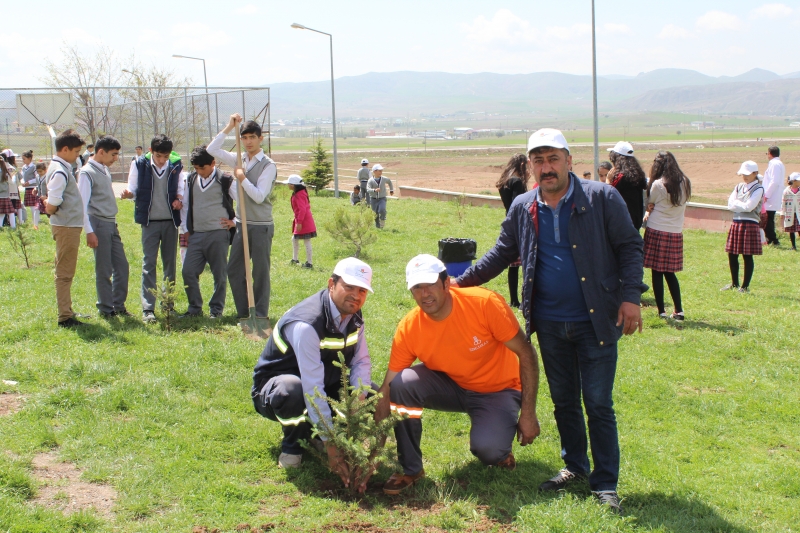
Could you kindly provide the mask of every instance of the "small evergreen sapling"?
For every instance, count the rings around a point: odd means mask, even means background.
[[[164,322],[163,327],[167,332],[171,332],[174,319],[174,308],[178,293],[178,289],[175,281],[165,280],[161,288],[154,288],[148,289],[151,294],[157,298],[161,298],[161,307],[164,314]]]
[[[301,173],[304,182],[314,190],[315,194],[318,194],[320,190],[324,189],[333,179],[333,172],[332,165],[327,152],[322,145],[321,138],[309,151],[312,155],[312,160],[310,166]]]
[[[349,381],[350,371],[344,362],[344,355],[339,352],[339,360],[332,363],[342,369],[341,378],[342,398],[338,400],[324,395],[317,389],[313,395],[307,394],[308,403],[315,412],[319,421],[314,429],[314,436],[322,437],[338,449],[349,474],[348,485],[350,491],[355,493],[380,464],[394,464],[394,453],[385,446],[386,438],[392,431],[395,424],[404,418],[393,411],[387,418],[379,422],[374,421],[374,412],[381,394],[361,382],[356,386],[350,385]],[[328,402],[334,415],[330,421],[323,417],[316,402],[319,398]],[[302,443],[308,451],[327,464],[328,456],[318,451],[307,443]]]
[[[10,230],[8,234],[8,238],[13,249],[19,256],[23,258],[27,269],[31,269],[30,254],[29,247],[32,243],[28,230],[22,225],[18,225],[15,229]]]
[[[337,207],[333,215],[333,219],[324,226],[334,239],[343,244],[354,247],[354,257],[359,258],[364,247],[374,242],[378,239],[373,229],[374,223],[372,211],[363,204],[359,204],[355,208]]]

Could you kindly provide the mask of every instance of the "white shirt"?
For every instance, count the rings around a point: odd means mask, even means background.
[[[785,167],[778,157],[774,157],[769,161],[767,169],[764,174],[763,184],[766,209],[768,211],[777,211],[781,209],[782,205],[782,192],[785,186]]]
[[[249,197],[256,203],[262,203],[267,196],[271,193],[273,185],[277,176],[277,170],[276,165],[272,164],[266,166],[257,180],[256,186],[246,179],[241,182],[241,186]],[[218,163],[224,163],[230,167],[234,168],[236,164],[236,154],[221,149],[227,135],[221,131],[211,142],[207,147],[207,152],[215,158]],[[252,158],[246,153],[243,154],[243,166],[246,171],[267,156],[261,150]],[[238,186],[235,182],[230,189],[230,194],[234,201],[238,201]]]
[[[92,184],[91,180],[87,178],[83,178],[84,172],[79,172],[78,188],[82,198],[84,210],[84,229],[87,235],[94,232],[89,220],[88,206],[92,191]],[[106,166],[90,158],[88,164],[90,164],[100,171],[106,174],[109,178],[111,180],[110,174]]]
[[[50,178],[47,184],[47,188],[48,194],[47,199],[47,203],[51,205],[58,206],[63,202],[63,194],[67,184],[67,169],[71,169],[71,164],[58,156],[54,156],[52,160],[61,163],[59,167]]]
[[[136,159],[134,159],[131,164],[129,172],[127,190],[133,194],[135,199],[138,188],[138,169],[136,165]],[[152,169],[151,173],[156,179],[161,179],[167,176],[166,170],[169,164],[169,160],[161,167],[157,167],[151,158],[150,163]],[[182,172],[178,182],[177,196],[182,199],[184,195],[186,172]]]

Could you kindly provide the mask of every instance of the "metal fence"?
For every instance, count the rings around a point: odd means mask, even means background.
[[[161,132],[172,139],[175,151],[183,156],[188,166],[188,155],[195,146],[208,143],[228,122],[231,114],[239,112],[246,120],[256,120],[263,127],[265,152],[271,153],[270,124],[270,88],[172,87],[156,87],[133,86],[129,87],[92,87],[81,92],[79,97],[92,105],[81,105],[73,99],[75,124],[53,124],[56,133],[68,128],[76,128],[87,141],[108,133],[120,140],[122,147],[119,163],[111,169],[116,180],[122,178],[136,153],[135,146],[143,146],[146,153],[152,136]],[[35,161],[52,158],[52,141],[46,124],[28,125],[20,123],[16,105],[16,94],[65,92],[50,88],[0,88],[0,144],[19,153],[33,149]]]

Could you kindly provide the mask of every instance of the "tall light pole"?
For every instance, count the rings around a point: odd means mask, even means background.
[[[210,105],[209,101],[210,97],[209,95],[205,61],[203,58],[199,58],[174,54],[171,56],[174,58],[181,58],[202,61],[203,65],[206,98],[207,110],[207,114],[209,134],[209,138],[214,138],[214,132],[211,125]]]
[[[335,108],[334,78],[333,61],[332,38],[331,34],[310,28],[294,22],[290,27],[297,29],[307,30],[329,36],[330,42],[331,76],[332,117],[333,150],[334,160],[334,194],[337,199],[339,197],[338,176],[337,142],[336,131]]]
[[[599,180],[598,172],[599,160],[599,135],[598,112],[596,55],[595,20],[595,2],[592,0],[592,58],[593,80],[593,144],[594,168],[592,174],[595,180]]]

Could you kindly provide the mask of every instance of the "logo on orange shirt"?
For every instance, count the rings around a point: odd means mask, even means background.
[[[469,349],[471,352],[479,349],[483,347],[488,344],[488,341],[484,341],[478,338],[477,336],[473,336],[473,347]]]

